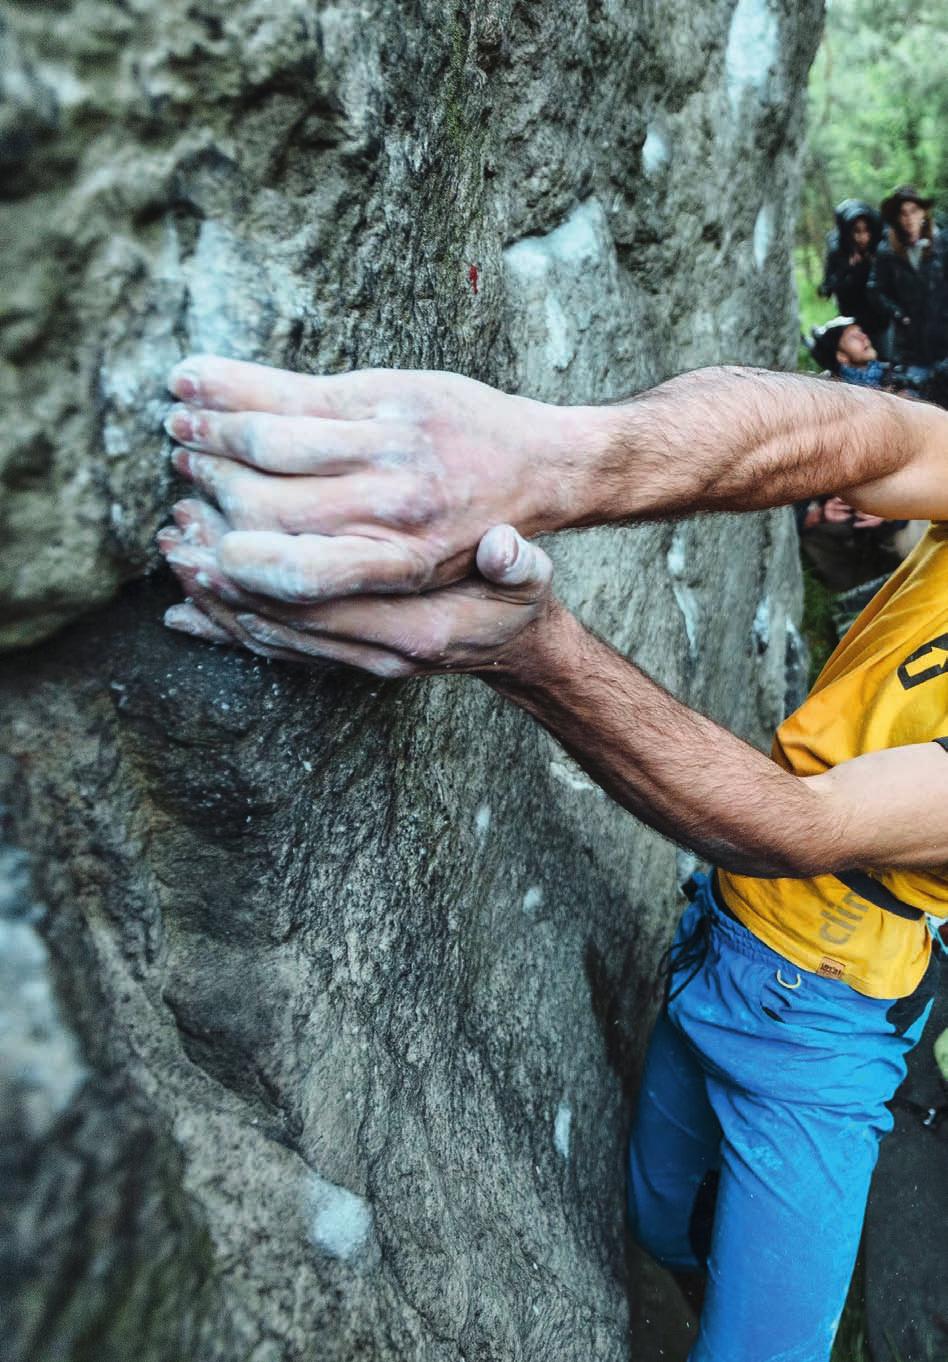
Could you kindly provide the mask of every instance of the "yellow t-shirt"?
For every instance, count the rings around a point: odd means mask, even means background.
[[[806,701],[777,730],[771,755],[784,768],[800,776],[814,775],[863,753],[948,737],[948,523],[935,524],[859,616],[828,661]],[[864,894],[884,895],[886,890],[903,904],[948,917],[948,866],[927,870],[866,867],[871,878],[857,889],[831,874],[807,879],[763,879],[719,871],[718,884],[727,906],[756,936],[803,969],[846,982],[859,992],[878,998],[904,997],[915,990],[928,964],[932,942],[924,918],[909,920],[872,903]]]

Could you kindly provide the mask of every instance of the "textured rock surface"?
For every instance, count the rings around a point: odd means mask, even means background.
[[[45,1001],[38,1030],[11,994],[2,1001],[33,1077],[0,1075],[9,1103],[11,1288],[19,1362],[199,1359],[203,1362],[341,1362],[345,1359],[623,1359],[630,1354],[622,1212],[624,1127],[683,860],[611,805],[542,733],[473,682],[386,687],[340,670],[308,675],[181,642],[157,624],[170,591],[149,546],[173,488],[157,429],[167,365],[195,347],[320,370],[372,363],[443,365],[556,401],[614,396],[709,360],[790,363],[794,349],[789,253],[802,80],[818,35],[820,7],[758,0],[553,6],[485,0],[468,5],[79,2],[6,6],[0,144],[5,165],[1,384],[15,419],[3,423],[0,603],[6,647],[48,642],[7,658],[0,683],[0,779],[12,845],[29,854],[44,914],[12,926]],[[570,536],[553,545],[562,591],[579,612],[669,685],[758,743],[780,716],[798,584],[791,525],[783,515]]]
[[[147,1104],[115,1071],[108,1077],[87,1067],[79,1043],[55,998],[48,951],[39,930],[45,913],[31,898],[25,856],[5,846],[0,847],[0,989],[2,993],[0,1069],[0,1296],[5,1358],[47,1360],[143,1356],[147,1362],[174,1362],[203,1354],[202,1332],[220,1309],[207,1235],[183,1193],[181,1157]]]

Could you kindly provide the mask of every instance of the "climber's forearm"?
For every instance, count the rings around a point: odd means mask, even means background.
[[[526,631],[514,656],[482,674],[489,684],[537,718],[615,800],[649,825],[722,867],[760,876],[797,876],[827,868],[840,842],[832,806],[804,780],[791,775],[720,726],[680,703],[580,624],[562,607],[554,604],[549,615]]]
[[[182,402],[167,415],[166,428],[180,444],[173,465],[228,522],[214,556],[232,587],[288,603],[315,603],[350,595],[411,594],[455,583],[470,573],[478,545],[491,528],[509,523],[528,536],[573,526],[725,510],[751,510],[836,492],[857,509],[891,518],[948,518],[948,412],[893,396],[809,377],[743,369],[707,369],[680,376],[618,407],[561,407],[507,394],[453,373],[379,370],[336,375],[301,375],[212,356],[191,356],[177,365],[168,383]]]
[[[576,434],[569,524],[578,525],[683,515],[697,512],[752,510],[787,504],[824,493],[842,492],[856,508],[891,518],[937,518],[948,515],[948,412],[875,391],[807,376],[723,367],[698,370],[672,379],[620,406],[567,409]]]

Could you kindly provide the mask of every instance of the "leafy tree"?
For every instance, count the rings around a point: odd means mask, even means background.
[[[809,130],[800,230],[801,262],[811,281],[820,269],[825,233],[832,224],[833,205],[844,197],[860,197],[876,204],[899,182],[910,181],[948,203],[948,80],[944,79],[948,26],[948,0],[828,0],[825,36],[810,77]]]

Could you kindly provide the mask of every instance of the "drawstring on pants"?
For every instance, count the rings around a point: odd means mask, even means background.
[[[698,974],[706,961],[711,946],[711,919],[708,911],[702,911],[691,935],[684,941],[672,944],[663,954],[659,963],[658,980],[664,984],[666,1006],[679,996]],[[698,886],[692,877],[683,887],[684,892],[691,902],[696,897]],[[689,970],[687,977],[672,986],[673,976]]]

